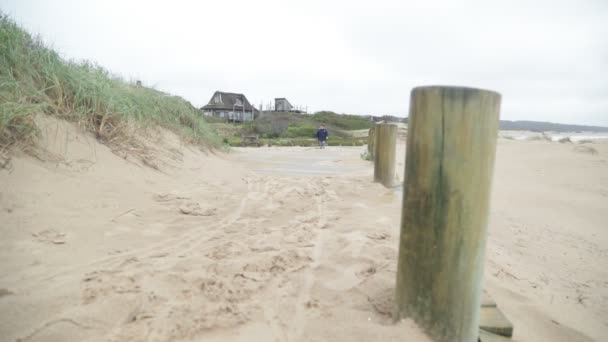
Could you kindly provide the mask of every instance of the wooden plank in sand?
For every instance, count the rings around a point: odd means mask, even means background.
[[[480,328],[479,335],[479,342],[508,342],[512,341],[511,339],[506,337],[490,333],[481,329]]]
[[[511,323],[500,310],[496,307],[482,307],[480,311],[480,316],[479,327],[480,329],[488,332],[506,337],[512,337],[513,331],[513,327]]]
[[[487,224],[491,182],[495,156],[500,104],[500,95],[492,91],[460,87],[428,86],[413,89],[411,94],[404,189],[395,301],[396,311],[395,319],[411,318],[437,342],[474,341],[478,339],[482,272],[487,233]]]

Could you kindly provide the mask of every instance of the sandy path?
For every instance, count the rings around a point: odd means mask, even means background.
[[[601,340],[608,331],[608,251],[608,144],[601,142],[587,145],[598,151],[594,154],[588,153],[581,145],[553,143],[542,141],[517,141],[501,139],[498,146],[484,284],[516,325],[516,339],[524,341],[578,341]],[[344,161],[349,167],[344,169],[350,185],[356,186],[357,181],[368,180],[370,176],[357,163],[355,151],[337,148],[313,162],[308,159],[314,151],[299,149],[271,152],[262,150],[255,153],[256,159],[250,153],[244,158],[252,169],[268,173],[274,164],[278,174],[291,174],[282,165],[288,163],[297,175],[307,174],[313,178],[320,163],[333,166]],[[362,187],[348,194],[338,189],[338,198],[351,198],[351,209],[338,206],[337,212],[358,230],[378,233],[389,236],[388,240],[396,243],[399,195],[385,200],[391,204],[383,208],[378,196],[383,189]],[[373,210],[373,214],[390,222],[387,231],[376,231],[377,224],[365,217],[367,210],[353,214],[352,209],[357,206]],[[403,180],[405,146],[400,144],[397,174]],[[357,237],[349,236],[349,250],[356,250]],[[327,265],[344,265],[345,260],[331,258]],[[364,253],[372,255],[379,245],[370,245]],[[336,274],[329,274],[321,279],[334,279]],[[381,287],[391,283],[392,279],[387,277]],[[394,245],[388,244],[389,254],[394,252]],[[387,265],[395,267],[390,256]],[[323,172],[333,172],[335,168],[331,167]]]
[[[340,211],[331,207],[345,202],[337,195],[335,187],[346,190],[353,184],[350,179],[333,180],[325,176],[279,176],[256,171],[241,161],[229,160],[181,148],[179,162],[163,174],[118,158],[104,147],[62,123],[50,122],[46,136],[50,150],[64,157],[53,164],[29,158],[15,158],[11,172],[2,172],[2,236],[0,252],[0,286],[3,290],[0,300],[0,310],[7,319],[0,321],[2,340],[41,341],[87,340],[92,341],[146,341],[251,340],[252,335],[261,340],[292,341],[337,339],[371,340],[376,336],[392,338],[403,335],[424,338],[411,323],[387,325],[389,318],[377,312],[367,299],[373,292],[346,293],[374,274],[368,270],[372,261],[352,260],[342,255],[350,247],[353,230],[345,232],[329,230],[340,218]],[[352,158],[353,150],[343,149],[342,155],[351,157],[350,163],[366,167],[365,162]],[[346,272],[340,269],[340,260],[348,260]],[[377,188],[376,184],[354,180],[366,187]],[[328,250],[340,252],[338,261]],[[336,158],[319,163],[336,163]],[[59,139],[67,144],[51,144]]]
[[[123,160],[66,124],[50,122],[46,136],[49,148],[65,158],[52,164],[25,157],[15,158],[12,172],[0,171],[0,314],[0,336],[7,341],[169,341],[354,341],[397,340],[428,341],[411,322],[391,324],[390,303],[395,275],[399,218],[400,191],[388,190],[371,181],[372,165],[358,157],[364,148],[267,148],[238,150],[227,156],[208,155],[179,146],[174,137],[166,136],[164,142],[173,157],[163,173]],[[485,286],[515,325],[516,341],[599,341],[608,331],[608,262],[606,220],[608,192],[607,144],[593,144],[599,153],[594,155],[576,152],[570,144],[500,140],[491,216]]]

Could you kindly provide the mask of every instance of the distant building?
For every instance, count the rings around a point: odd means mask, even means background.
[[[288,112],[293,110],[293,107],[286,98],[275,98],[275,111]]]
[[[201,108],[205,116],[211,116],[226,119],[224,120],[235,122],[240,122],[253,121],[255,114],[258,110],[250,104],[245,95],[241,94],[216,91],[210,100],[208,104]]]

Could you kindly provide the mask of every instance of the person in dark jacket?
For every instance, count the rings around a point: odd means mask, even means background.
[[[319,129],[317,130],[316,135],[318,139],[320,148],[323,149],[326,145],[327,139],[329,135],[328,131],[327,130],[324,125],[320,125]]]

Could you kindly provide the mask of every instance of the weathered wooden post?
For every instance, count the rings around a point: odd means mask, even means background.
[[[400,242],[395,300],[396,319],[411,317],[436,341],[447,342],[472,342],[478,340],[480,299],[491,183],[495,154],[501,94],[490,91],[460,87],[429,86],[414,88],[411,93]]]
[[[383,184],[384,186],[389,187],[393,186],[395,182],[395,156],[397,132],[397,126],[393,124],[385,123],[375,125],[375,136],[374,163],[374,180]]]
[[[370,160],[374,161],[375,149],[375,137],[376,139],[375,132],[375,126],[373,126],[369,129],[368,134],[368,144],[367,148],[369,157],[370,155]]]

